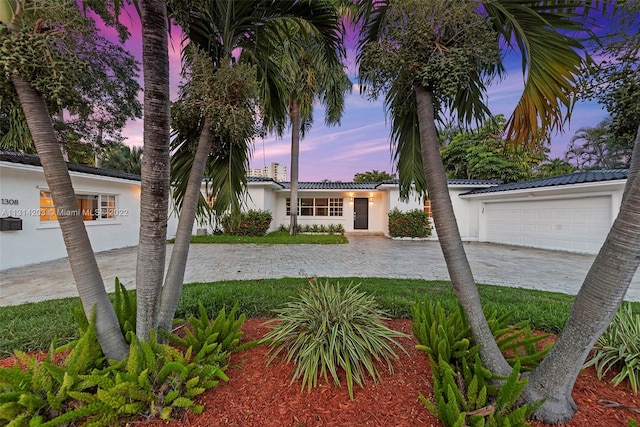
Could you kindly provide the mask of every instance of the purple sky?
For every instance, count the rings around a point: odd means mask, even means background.
[[[319,181],[325,179],[333,181],[352,181],[356,173],[374,170],[393,172],[394,168],[391,161],[389,129],[384,112],[382,99],[372,102],[359,94],[352,51],[350,53],[347,67],[354,86],[351,94],[347,95],[345,112],[340,126],[328,127],[324,125],[324,110],[319,106],[314,109],[314,125],[300,143],[300,157],[299,161],[300,181]],[[518,57],[514,61],[508,62],[506,78],[493,84],[488,91],[487,96],[492,115],[502,114],[509,117],[521,94],[524,85]],[[550,158],[563,157],[566,145],[577,130],[583,127],[593,127],[608,116],[606,111],[596,102],[578,102],[574,109],[571,122],[565,126],[563,132],[552,135]],[[274,162],[290,167],[290,131],[281,138],[271,136],[255,139],[251,166],[260,168]],[[169,47],[171,99],[176,99],[180,80],[180,34],[178,28],[173,28]],[[132,29],[132,36],[125,44],[126,48],[141,61],[141,35],[138,15],[134,13],[121,17],[121,21]],[[142,146],[142,119],[128,122],[123,132],[128,145]],[[105,29],[113,34],[112,30]]]

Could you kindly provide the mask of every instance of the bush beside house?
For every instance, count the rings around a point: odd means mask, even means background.
[[[388,213],[389,220],[388,225],[390,237],[397,237],[424,238],[431,235],[431,226],[429,220],[428,214],[422,210],[416,209],[405,212],[400,211],[400,210],[396,208]]]
[[[226,215],[222,218],[221,223],[225,234],[244,236],[264,236],[269,228],[272,220],[272,216],[271,212],[264,210],[251,210],[242,213],[239,218],[235,218],[229,215]]]

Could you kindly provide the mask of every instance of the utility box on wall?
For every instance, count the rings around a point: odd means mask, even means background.
[[[5,217],[0,219],[0,231],[18,231],[22,230],[22,219],[13,217]]]

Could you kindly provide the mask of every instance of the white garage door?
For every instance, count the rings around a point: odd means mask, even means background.
[[[491,242],[588,253],[597,253],[605,239],[611,225],[611,197],[591,197],[576,199],[485,203],[484,211],[487,241]]]

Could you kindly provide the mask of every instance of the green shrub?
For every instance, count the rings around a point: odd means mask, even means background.
[[[322,225],[312,224],[298,224],[298,232],[303,233],[318,233],[337,234],[344,235],[345,230],[342,224],[331,224],[327,225],[321,224]],[[284,231],[289,232],[290,227],[289,225],[281,224],[278,229],[278,231]]]
[[[264,210],[249,210],[249,211],[241,213],[239,217],[228,214],[221,219],[221,224],[225,233],[227,234],[243,236],[264,236],[266,233],[272,221],[272,216],[271,212]]]
[[[609,370],[619,371],[611,381],[616,386],[627,379],[634,393],[638,393],[640,386],[640,314],[634,314],[630,303],[623,303],[612,322],[595,344],[593,357],[585,363],[585,367],[595,365],[598,378],[602,379]]]
[[[420,209],[411,210],[406,212],[401,212],[399,209],[395,208],[387,214],[389,218],[388,223],[389,233],[391,237],[400,237],[423,238],[431,235],[431,227],[427,213]]]
[[[81,419],[84,426],[111,426],[141,415],[168,419],[185,410],[200,412],[203,408],[193,399],[207,389],[217,386],[219,380],[227,380],[225,371],[229,352],[237,348],[242,334],[239,330],[244,320],[244,315],[237,316],[237,306],[227,315],[224,308],[212,323],[200,303],[200,319],[193,317],[189,319],[190,330],[181,338],[170,333],[164,334],[175,346],[158,343],[153,332],[148,342],[139,342],[130,326],[135,324],[135,299],[116,279],[116,295],[114,308],[130,344],[129,355],[122,361],[106,362],[95,333],[94,319],[81,321],[78,340],[59,348],[53,342],[45,360],[41,362],[31,356],[16,351],[16,356],[20,363],[11,368],[0,368],[0,425],[21,426],[47,426],[70,425]]]
[[[309,288],[300,292],[299,298],[289,303],[283,308],[276,310],[278,323],[272,326],[272,331],[265,336],[262,342],[269,342],[271,347],[269,363],[273,361],[280,353],[284,353],[286,362],[294,361],[296,365],[292,381],[302,377],[302,389],[306,385],[308,390],[317,385],[318,378],[323,377],[328,383],[328,373],[337,387],[340,383],[338,370],[344,371],[350,398],[353,399],[353,383],[363,386],[366,373],[376,382],[380,377],[374,361],[385,361],[391,373],[393,360],[399,359],[392,346],[405,350],[394,338],[407,336],[389,328],[381,321],[386,317],[384,312],[378,309],[374,298],[358,290],[358,285],[342,287],[338,284],[332,285],[328,281],[324,283],[312,282]]]
[[[440,419],[445,426],[524,426],[528,425],[525,421],[538,409],[542,402],[517,406],[518,400],[528,380],[524,379],[520,380],[521,362],[526,363],[528,368],[534,368],[546,354],[546,350],[538,351],[538,343],[545,337],[532,335],[531,330],[522,324],[508,326],[510,313],[497,317],[497,311],[485,308],[485,315],[501,350],[510,352],[514,367],[510,375],[506,378],[497,377],[483,367],[478,354],[479,347],[472,339],[469,324],[460,306],[450,312],[446,311],[440,302],[436,303],[425,301],[416,303],[412,310],[413,316],[413,333],[420,344],[416,347],[427,352],[431,362],[433,376],[435,405],[420,394],[421,400],[428,410]],[[502,380],[498,387],[496,380]]]

